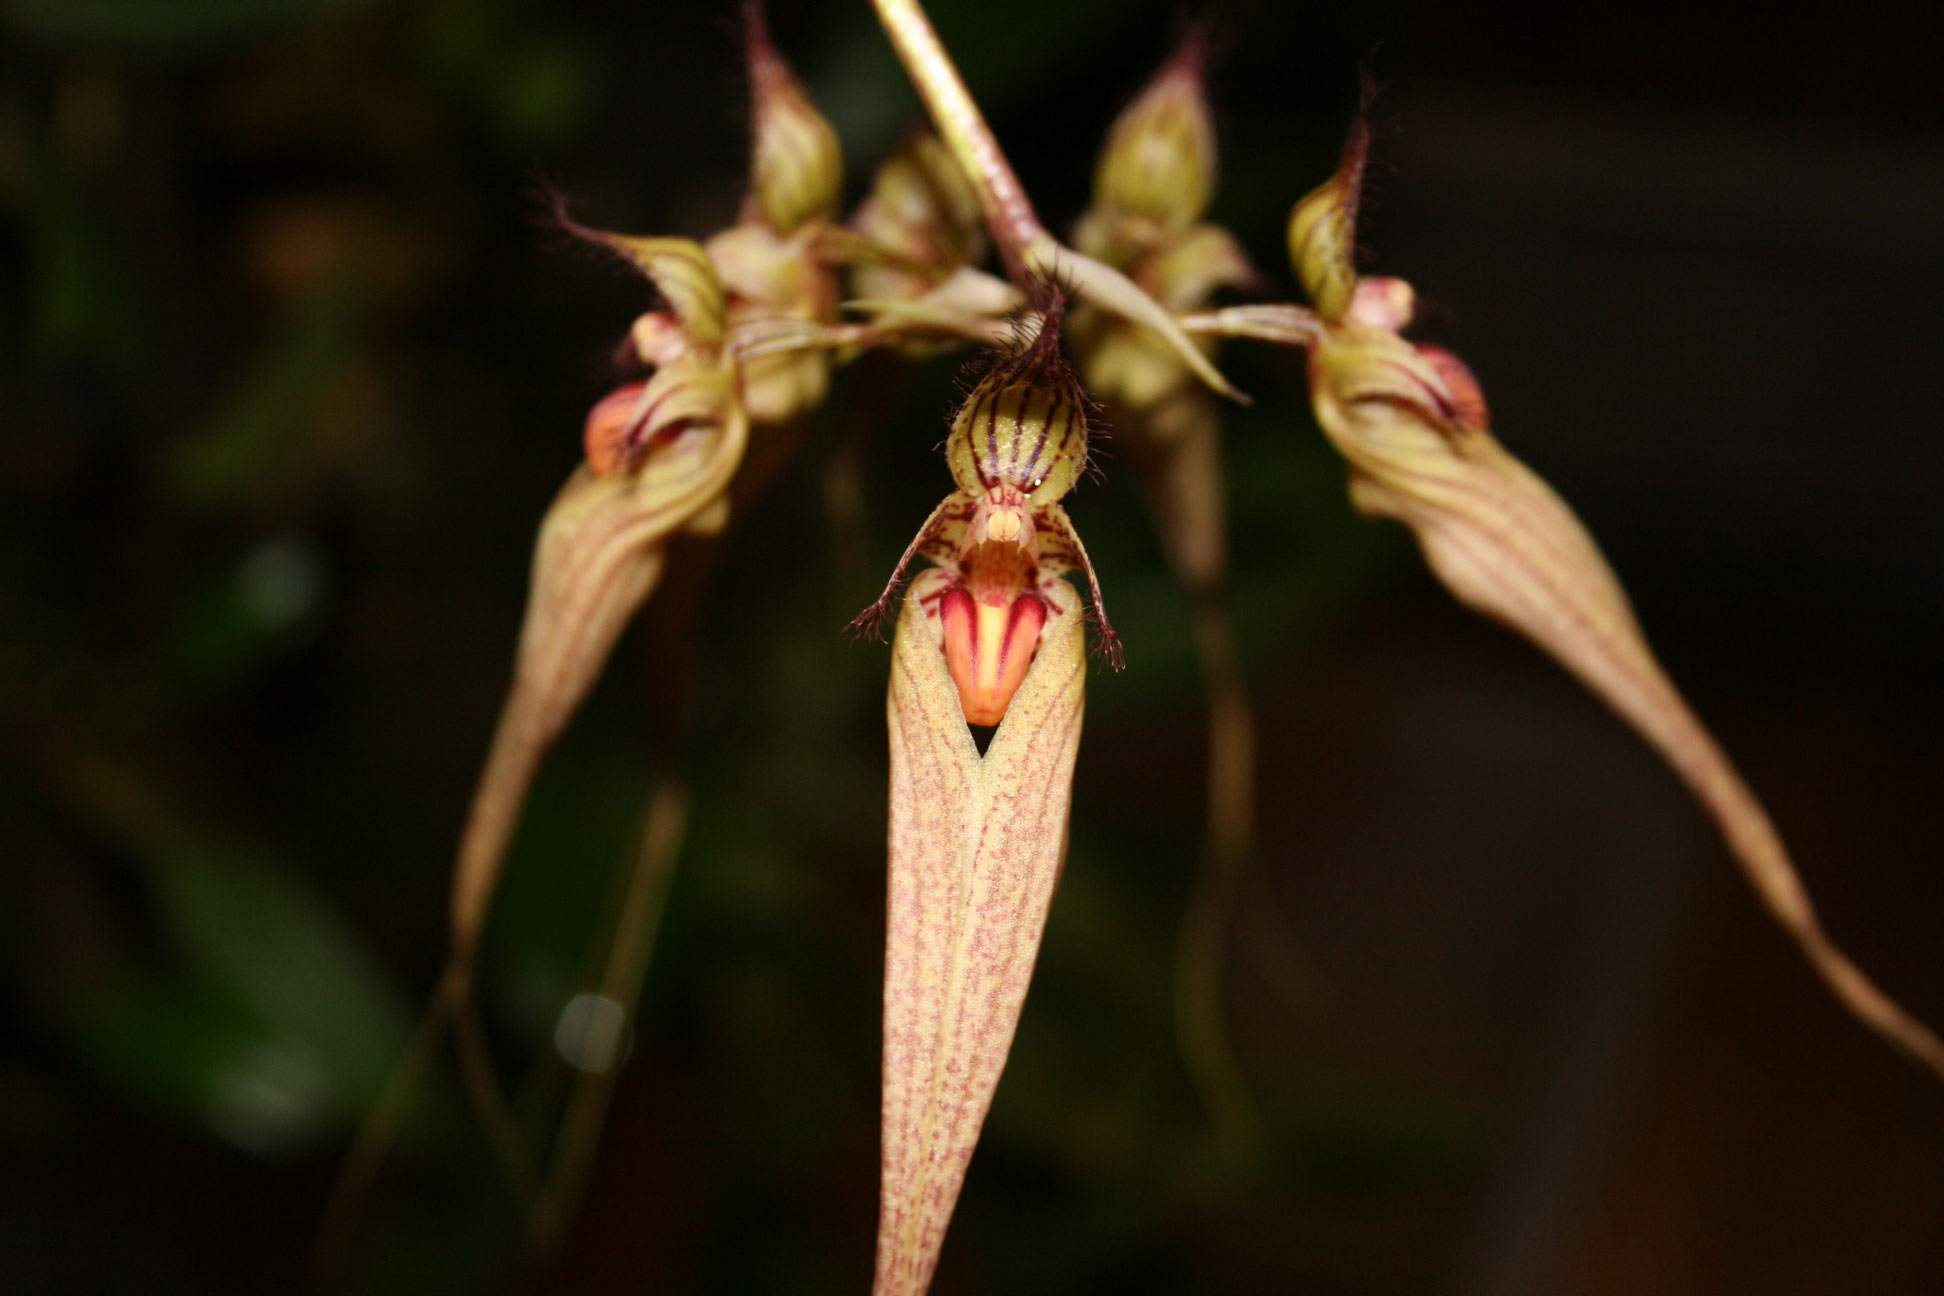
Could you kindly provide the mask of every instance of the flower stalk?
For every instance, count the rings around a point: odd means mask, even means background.
[[[974,186],[978,202],[1009,277],[1021,282],[1032,269],[1027,260],[1029,249],[1048,236],[1018,178],[918,0],[872,0],[881,22],[927,107],[940,136]]]
[[[1208,757],[1203,842],[1176,949],[1175,1019],[1182,1057],[1221,1147],[1231,1163],[1245,1163],[1262,1145],[1262,1120],[1229,1036],[1223,990],[1229,940],[1242,887],[1256,851],[1256,727],[1227,609],[1228,532],[1220,401],[1154,331],[1097,308],[1076,311],[1075,350],[1086,385],[1104,404],[1143,489],[1170,567],[1187,595],[1207,714]],[[1202,310],[1217,291],[1249,284],[1257,277],[1236,240],[1222,227],[1204,221],[1218,172],[1214,126],[1206,92],[1204,42],[1193,32],[1112,124],[1095,166],[1092,202],[1074,227],[1075,246],[1118,270],[1176,316]],[[1206,336],[1195,343],[1211,359],[1217,342]]]

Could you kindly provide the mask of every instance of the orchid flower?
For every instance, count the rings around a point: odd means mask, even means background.
[[[531,1206],[535,1236],[554,1237],[579,1185],[608,1090],[571,1105],[546,1179],[539,1181],[492,1072],[473,995],[482,935],[526,796],[543,759],[594,685],[622,632],[660,584],[674,537],[717,534],[788,453],[807,414],[826,399],[833,362],[869,347],[993,341],[1005,336],[1023,294],[973,268],[982,246],[968,180],[949,154],[918,142],[906,171],[890,170],[853,227],[836,223],[843,159],[836,135],[771,43],[759,5],[750,2],[743,12],[753,125],[750,183],[737,223],[705,240],[628,235],[584,227],[557,201],[554,219],[563,230],[628,262],[648,279],[663,303],[632,323],[628,349],[651,376],[624,384],[595,404],[584,422],[583,457],[541,522],[513,678],[458,848],[451,895],[449,959],[417,1035],[348,1156],[324,1231],[324,1251],[341,1250],[355,1212],[442,1034],[454,1026],[469,1093],[517,1194]],[[653,798],[638,867],[653,873],[671,868],[687,805],[677,780]],[[841,270],[914,274],[922,287],[858,304],[868,318],[854,325],[839,321]],[[1049,573],[1077,543],[1050,493],[1041,489],[1035,514],[1044,546],[1034,560]],[[666,879],[643,876],[629,898],[658,894]],[[1029,606],[1059,607],[1058,595],[1039,593]],[[1071,424],[1084,463],[1084,419]],[[613,979],[638,985],[639,969]]]
[[[346,1160],[323,1232],[323,1251],[341,1250],[360,1202],[443,1032],[455,1024],[467,1087],[517,1188],[529,1198],[538,1190],[486,1056],[473,998],[481,938],[523,805],[542,761],[595,683],[622,632],[648,600],[664,574],[669,542],[683,533],[714,534],[729,523],[732,492],[754,435],[775,438],[824,399],[830,360],[823,342],[793,334],[779,343],[775,330],[835,319],[837,275],[819,247],[838,205],[843,166],[836,136],[772,46],[758,10],[749,8],[746,25],[753,126],[751,184],[740,222],[707,241],[616,234],[579,225],[558,202],[555,218],[566,231],[623,258],[645,275],[664,305],[637,318],[629,333],[631,352],[652,376],[623,385],[595,404],[584,422],[582,458],[540,523],[513,677],[458,847],[451,892],[450,954],[417,1036]],[[683,798],[659,797],[649,836],[680,839],[667,808]],[[643,855],[667,863],[671,847]]]
[[[1944,1075],[1944,1045],[1879,991],[1822,933],[1801,885],[1761,807],[1654,661],[1606,563],[1564,503],[1492,439],[1476,382],[1449,353],[1403,341],[1413,299],[1402,281],[1357,279],[1351,252],[1367,137],[1360,125],[1335,177],[1296,206],[1288,229],[1292,259],[1316,310],[1284,305],[1174,310],[1106,261],[1066,251],[1074,294],[1223,394],[1236,394],[1184,337],[1247,337],[1306,348],[1316,420],[1352,467],[1352,500],[1365,511],[1411,524],[1436,573],[1465,602],[1513,625],[1575,672],[1660,749],[1716,818],[1758,892],[1849,1010],[1928,1067]],[[899,566],[921,551],[944,564],[915,583],[900,619],[890,705],[892,742],[891,909],[887,940],[883,1158],[876,1296],[924,1293],[1018,1014],[1063,844],[1064,798],[1080,703],[1048,710],[1035,671],[1012,655],[1045,635],[1019,600],[978,603],[963,544],[987,515],[954,461],[963,491],[935,512]],[[977,184],[989,228],[1014,276],[1052,261],[1053,244],[917,3],[874,0],[881,19],[944,138]],[[1141,170],[1107,172],[1097,183],[1097,208],[1081,239],[1115,256],[1114,218],[1158,244],[1194,222],[1212,172],[1212,149],[1202,170],[1194,114],[1166,104],[1183,93],[1167,72],[1117,125],[1148,160],[1172,159],[1175,185],[1148,185]],[[955,683],[966,720],[989,723],[1013,678],[1032,710],[1002,724],[984,763],[950,711],[944,680]],[[1006,762],[1031,746],[1051,766],[1019,771]],[[1123,377],[1152,378],[1162,370],[1145,360]],[[1189,278],[1204,294],[1222,275]],[[1040,835],[1020,837],[1021,817]],[[1186,191],[1177,211],[1164,196]],[[1141,127],[1150,112],[1164,129]]]
[[[1234,332],[1306,346],[1310,392],[1317,423],[1350,467],[1350,497],[1360,512],[1401,521],[1412,530],[1433,573],[1462,603],[1522,634],[1572,673],[1656,749],[1715,821],[1751,887],[1846,1009],[1923,1066],[1944,1077],[1944,1042],[1893,1001],[1826,935],[1796,869],[1762,805],[1657,662],[1616,576],[1577,517],[1551,488],[1495,440],[1480,387],[1466,366],[1448,351],[1402,338],[1415,312],[1415,293],[1402,279],[1358,277],[1353,258],[1356,219],[1369,143],[1369,130],[1360,114],[1334,175],[1294,206],[1288,226],[1290,260],[1315,309],[1312,316],[1296,308],[1246,308],[1229,314]]]
[[[1080,600],[1061,574],[1078,568],[1089,581],[1101,651],[1117,667],[1121,658],[1086,551],[1060,503],[1087,467],[1087,398],[1060,355],[1058,294],[1014,354],[1000,357],[970,393],[952,422],[945,454],[958,488],[931,513],[901,558],[883,595],[853,623],[873,627],[889,610],[909,563],[920,554],[937,564],[913,581],[898,613],[888,709],[891,757],[888,912],[884,998],[882,1181],[875,1289],[882,1296],[925,1291],[1019,1018],[1066,846],[1072,775],[1083,717],[1085,638]],[[997,726],[982,754],[969,726]]]
[[[706,240],[621,235],[561,224],[639,268],[662,300],[631,328],[631,351],[648,373],[597,402],[583,426],[583,458],[542,521],[513,680],[459,849],[452,896],[450,962],[401,1076],[411,1081],[440,1032],[455,1022],[475,1099],[490,1120],[499,1101],[471,1002],[482,930],[529,784],[631,620],[656,589],[675,536],[721,531],[757,488],[757,450],[773,461],[828,393],[832,366],[876,346],[916,355],[968,343],[998,347],[952,418],[944,452],[955,487],[923,522],[858,628],[894,623],[887,705],[890,777],[876,1296],[920,1296],[927,1290],[1020,1017],[1065,852],[1084,700],[1088,630],[1110,666],[1122,664],[1095,571],[1062,502],[1088,468],[1092,387],[1125,422],[1176,572],[1200,606],[1213,731],[1209,839],[1220,887],[1193,918],[1203,1009],[1239,867],[1252,849],[1254,733],[1219,597],[1226,563],[1216,395],[1242,399],[1213,362],[1216,340],[1236,336],[1304,348],[1316,422],[1347,462],[1356,506],[1410,525],[1436,575],[1466,604],[1512,625],[1576,674],[1660,751],[1716,819],[1757,892],[1849,1010],[1941,1075],[1944,1044],[1882,994],[1826,937],[1764,811],[1654,660],[1616,579],[1566,504],[1494,440],[1476,381],[1448,352],[1404,340],[1415,298],[1402,280],[1359,278],[1351,252],[1368,136],[1360,122],[1334,176],[1295,207],[1289,226],[1290,257],[1312,305],[1207,306],[1216,290],[1254,282],[1240,245],[1204,217],[1216,170],[1198,48],[1190,44],[1114,124],[1071,248],[1048,233],[916,0],[872,1],[935,126],[885,163],[849,223],[837,223],[843,157],[835,134],[773,48],[754,7],[745,10],[754,128],[750,189],[737,223]],[[341,1200],[356,1201],[411,1087],[402,1080],[374,1115],[347,1166]],[[655,870],[671,865],[687,802],[663,788],[642,857]],[[590,1139],[606,1107],[603,1096],[570,1112],[571,1137]],[[636,942],[614,978],[638,986],[645,950]],[[1069,298],[1079,378],[1061,353]],[[980,270],[988,237],[1006,277]],[[1092,610],[1065,576],[1084,575]],[[914,559],[931,565],[899,593]]]

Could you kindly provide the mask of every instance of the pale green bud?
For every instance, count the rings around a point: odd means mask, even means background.
[[[843,172],[842,148],[830,124],[811,102],[804,87],[775,50],[758,6],[750,5],[745,12],[746,52],[752,97],[753,149],[750,202],[764,223],[781,235],[791,235],[807,223],[831,220],[839,202]]]
[[[1165,66],[1113,124],[1098,161],[1094,182],[1094,206],[1112,221],[1146,221],[1160,238],[1180,233],[1196,223],[1207,208],[1215,185],[1217,156],[1213,125],[1205,94],[1201,43],[1192,40]]]

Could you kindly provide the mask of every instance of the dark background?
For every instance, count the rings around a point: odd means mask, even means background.
[[[506,678],[534,524],[576,456],[580,415],[613,379],[604,359],[647,292],[543,227],[534,179],[557,181],[593,224],[703,236],[734,214],[746,121],[729,5],[338,0],[9,0],[0,7],[0,1141],[0,1286],[11,1292],[261,1292],[294,1289],[336,1160],[439,967],[449,853]],[[1265,865],[1248,889],[1229,986],[1234,1033],[1269,1129],[1250,1161],[1219,1156],[1178,1057],[1170,1013],[1175,928],[1196,862],[1203,739],[1184,611],[1124,472],[1072,499],[1129,650],[1126,672],[1093,676],[1070,861],[1021,1033],[943,1258],[939,1292],[1917,1293],[1944,1290],[1944,1092],[1839,1012],[1742,886],[1710,828],[1641,744],[1533,651],[1452,606],[1399,532],[1352,516],[1289,357],[1232,348],[1224,363],[1258,403],[1230,418],[1237,613],[1263,727]],[[1216,207],[1286,294],[1280,222],[1332,164],[1365,64],[1385,83],[1364,236],[1370,270],[1408,276],[1437,310],[1424,331],[1473,363],[1505,441],[1573,500],[1620,570],[1665,661],[1769,804],[1837,938],[1922,1018],[1944,1021],[1944,892],[1932,807],[1944,770],[1935,648],[1944,632],[1938,305],[1944,282],[1944,43],[1936,15],[1827,9],[1742,20],[1672,5],[1556,8],[1549,17],[1402,3],[1344,8],[1211,5],[1225,177]],[[516,1219],[448,1077],[437,1082],[369,1213],[353,1291],[861,1292],[874,1222],[886,650],[838,635],[948,481],[934,453],[954,365],[851,374],[725,559],[696,648],[693,824],[588,1206],[557,1257],[519,1267]],[[631,640],[538,786],[492,933],[485,988],[502,1069],[517,1076],[578,987],[657,758],[675,742]],[[1124,0],[938,2],[936,20],[1050,223],[1083,205],[1099,134],[1167,50],[1174,9]],[[844,136],[854,192],[917,111],[862,2],[777,5],[776,35]],[[823,467],[849,438],[866,447],[867,553],[826,518]]]

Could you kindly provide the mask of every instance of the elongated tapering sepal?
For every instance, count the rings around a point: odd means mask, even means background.
[[[1247,396],[1232,385],[1165,307],[1114,267],[1056,243],[1050,236],[1043,236],[1027,246],[1022,257],[1028,270],[1067,285],[1075,298],[1142,327],[1151,329],[1168,349],[1172,350],[1197,378],[1219,394],[1243,404],[1251,403]]]
[[[1944,1043],[1879,989],[1827,936],[1788,854],[1761,804],[1655,659],[1616,577],[1566,502],[1492,437],[1478,387],[1460,361],[1436,348],[1416,347],[1380,329],[1349,329],[1319,345],[1312,355],[1312,395],[1319,424],[1350,464],[1352,499],[1363,512],[1399,519],[1412,529],[1432,570],[1460,601],[1522,633],[1584,682],[1660,752],[1716,822],[1761,900],[1848,1011],[1931,1070],[1944,1077]]]
[[[891,779],[883,1075],[882,1188],[874,1296],[919,1296],[928,1288],[942,1242],[1017,1025],[1066,847],[1072,775],[1081,730],[1085,668],[1084,619],[1079,598],[1063,580],[1043,586],[1050,609],[1040,648],[983,757],[976,748],[924,603],[951,583],[951,574],[935,568],[916,579],[906,597],[896,632],[888,707]]]
[[[748,444],[748,421],[733,404],[719,411],[720,422],[693,424],[647,454],[634,472],[601,476],[586,467],[576,470],[548,510],[536,544],[529,596],[512,683],[460,845],[451,897],[454,960],[469,964],[526,795],[541,760],[591,688],[623,629],[652,591],[662,568],[662,547],[669,537],[719,504]]]

